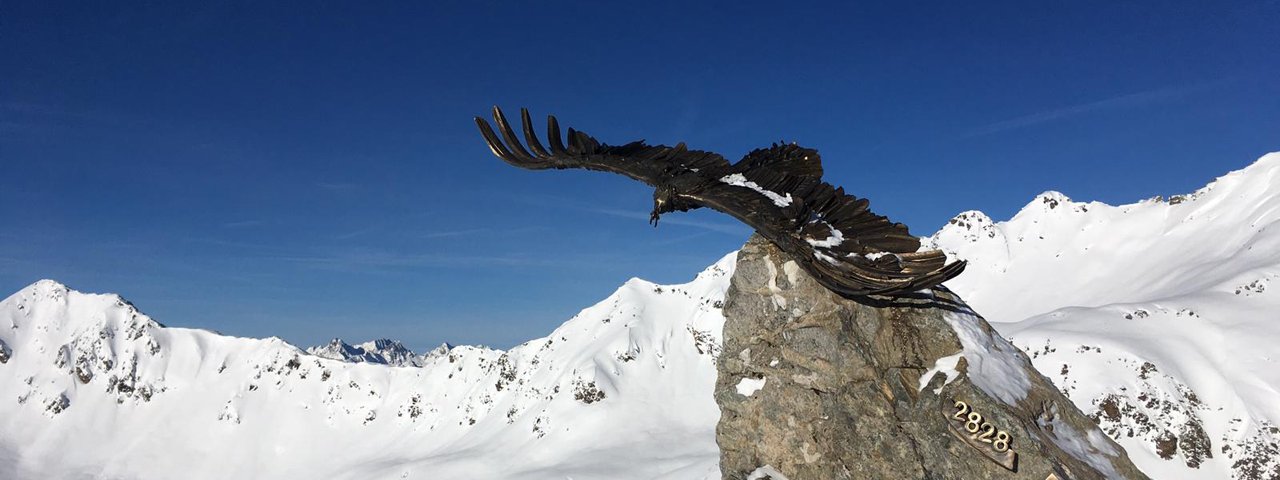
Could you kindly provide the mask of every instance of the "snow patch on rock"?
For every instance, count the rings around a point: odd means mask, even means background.
[[[938,358],[933,366],[922,375],[919,380],[918,391],[923,391],[935,375],[940,372],[944,374],[946,379],[941,386],[934,390],[934,394],[939,394],[943,386],[947,385],[961,374],[957,369],[960,358],[964,358],[964,351],[951,355]]]
[[[765,386],[767,379],[763,377],[759,378],[755,378],[743,377],[736,385],[736,391],[741,395],[749,397],[753,395]]]
[[[1027,396],[1031,383],[1027,373],[1015,359],[1020,355],[1016,348],[1003,338],[980,328],[971,313],[957,313],[949,312],[944,314],[944,318],[955,332],[964,349],[962,353],[968,364],[968,375],[975,385],[989,395],[1009,405],[1013,405]]]

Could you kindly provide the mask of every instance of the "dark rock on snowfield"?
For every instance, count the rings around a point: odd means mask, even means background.
[[[772,244],[755,235],[741,250],[726,298],[723,354],[719,358],[715,397],[723,415],[716,430],[724,479],[1045,479],[1146,479],[1122,450],[1033,367],[1027,356],[1000,336],[958,297],[941,289],[909,298],[857,301],[846,299],[822,287]]]

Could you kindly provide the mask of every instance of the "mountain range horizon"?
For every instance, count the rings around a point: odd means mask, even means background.
[[[505,350],[445,344],[419,355],[393,339],[350,345],[340,340],[302,350],[280,339],[229,338],[206,330],[163,327],[120,296],[83,294],[51,280],[39,281],[0,302],[0,377],[0,390],[14,395],[0,400],[1,428],[12,434],[0,439],[0,477],[29,478],[73,447],[78,458],[52,475],[72,479],[84,472],[161,478],[198,464],[207,476],[324,473],[336,478],[416,476],[432,472],[481,472],[505,478],[560,478],[565,475],[647,478],[718,478],[714,432],[716,408],[710,397],[723,317],[719,311],[736,256],[731,252],[686,284],[665,286],[633,278],[607,299],[584,310],[548,335]],[[1279,471],[1280,379],[1271,347],[1280,335],[1269,314],[1280,307],[1274,283],[1280,276],[1280,177],[1280,153],[1273,153],[1185,195],[1115,206],[1074,201],[1052,190],[1037,196],[1013,218],[999,223],[974,210],[959,214],[924,243],[970,261],[970,271],[947,284],[1032,358],[1035,365],[1125,448],[1138,466],[1155,478],[1265,479]],[[211,450],[236,461],[200,462]],[[615,433],[646,431],[643,443]],[[672,402],[686,406],[675,410],[656,407]],[[189,443],[202,434],[210,443]],[[521,451],[515,465],[505,457]]]

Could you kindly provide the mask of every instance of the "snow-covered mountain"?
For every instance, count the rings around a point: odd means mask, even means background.
[[[334,338],[328,344],[306,348],[307,353],[319,357],[355,363],[373,363],[404,367],[420,367],[429,363],[432,358],[447,355],[453,346],[446,343],[422,355],[417,355],[399,341],[388,339],[376,339],[356,345],[347,344],[341,338]]]
[[[1115,206],[1094,202],[1076,202],[1057,192],[1044,192],[1008,221],[996,223],[979,211],[963,212],[926,242],[971,262],[965,274],[947,283],[1006,336],[1033,356],[1036,367],[1056,382],[1085,412],[1093,412],[1106,431],[1126,447],[1136,464],[1154,478],[1213,478],[1280,479],[1280,283],[1280,154],[1272,153],[1244,169],[1227,174],[1194,193]]]
[[[117,295],[86,295],[49,280],[34,283],[0,303],[0,479],[96,478],[160,479],[177,478],[363,478],[718,478],[718,452],[713,435],[719,412],[712,397],[722,316],[719,309],[734,263],[732,253],[684,285],[661,286],[633,278],[604,301],[584,310],[549,335],[505,351],[461,346],[424,358],[422,367],[406,368],[317,357],[277,339],[232,338],[202,330],[163,327]]]
[[[634,279],[543,338],[504,351],[458,345],[416,356],[392,342],[333,343],[303,351],[278,339],[247,339],[160,325],[117,296],[83,294],[51,281],[40,281],[0,302],[0,478],[659,478],[682,479],[719,478],[714,430],[719,412],[712,398],[723,317],[719,309],[734,265],[732,253],[684,285],[662,286]],[[1034,358],[1035,364],[1126,448],[1138,466],[1155,478],[1280,479],[1280,318],[1280,227],[1280,154],[1271,154],[1189,195],[1119,206],[1074,202],[1054,191],[1041,195],[1009,221],[996,223],[979,212],[965,212],[925,242],[971,262],[965,274],[947,284]]]

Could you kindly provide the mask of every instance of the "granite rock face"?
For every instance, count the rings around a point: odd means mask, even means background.
[[[715,397],[723,415],[716,430],[724,479],[1060,479],[1145,479],[1123,451],[1049,381],[1035,370],[1027,356],[998,335],[958,297],[941,290],[915,298],[855,301],[839,297],[822,287],[772,244],[755,236],[740,251],[725,306],[724,348],[719,360]]]

